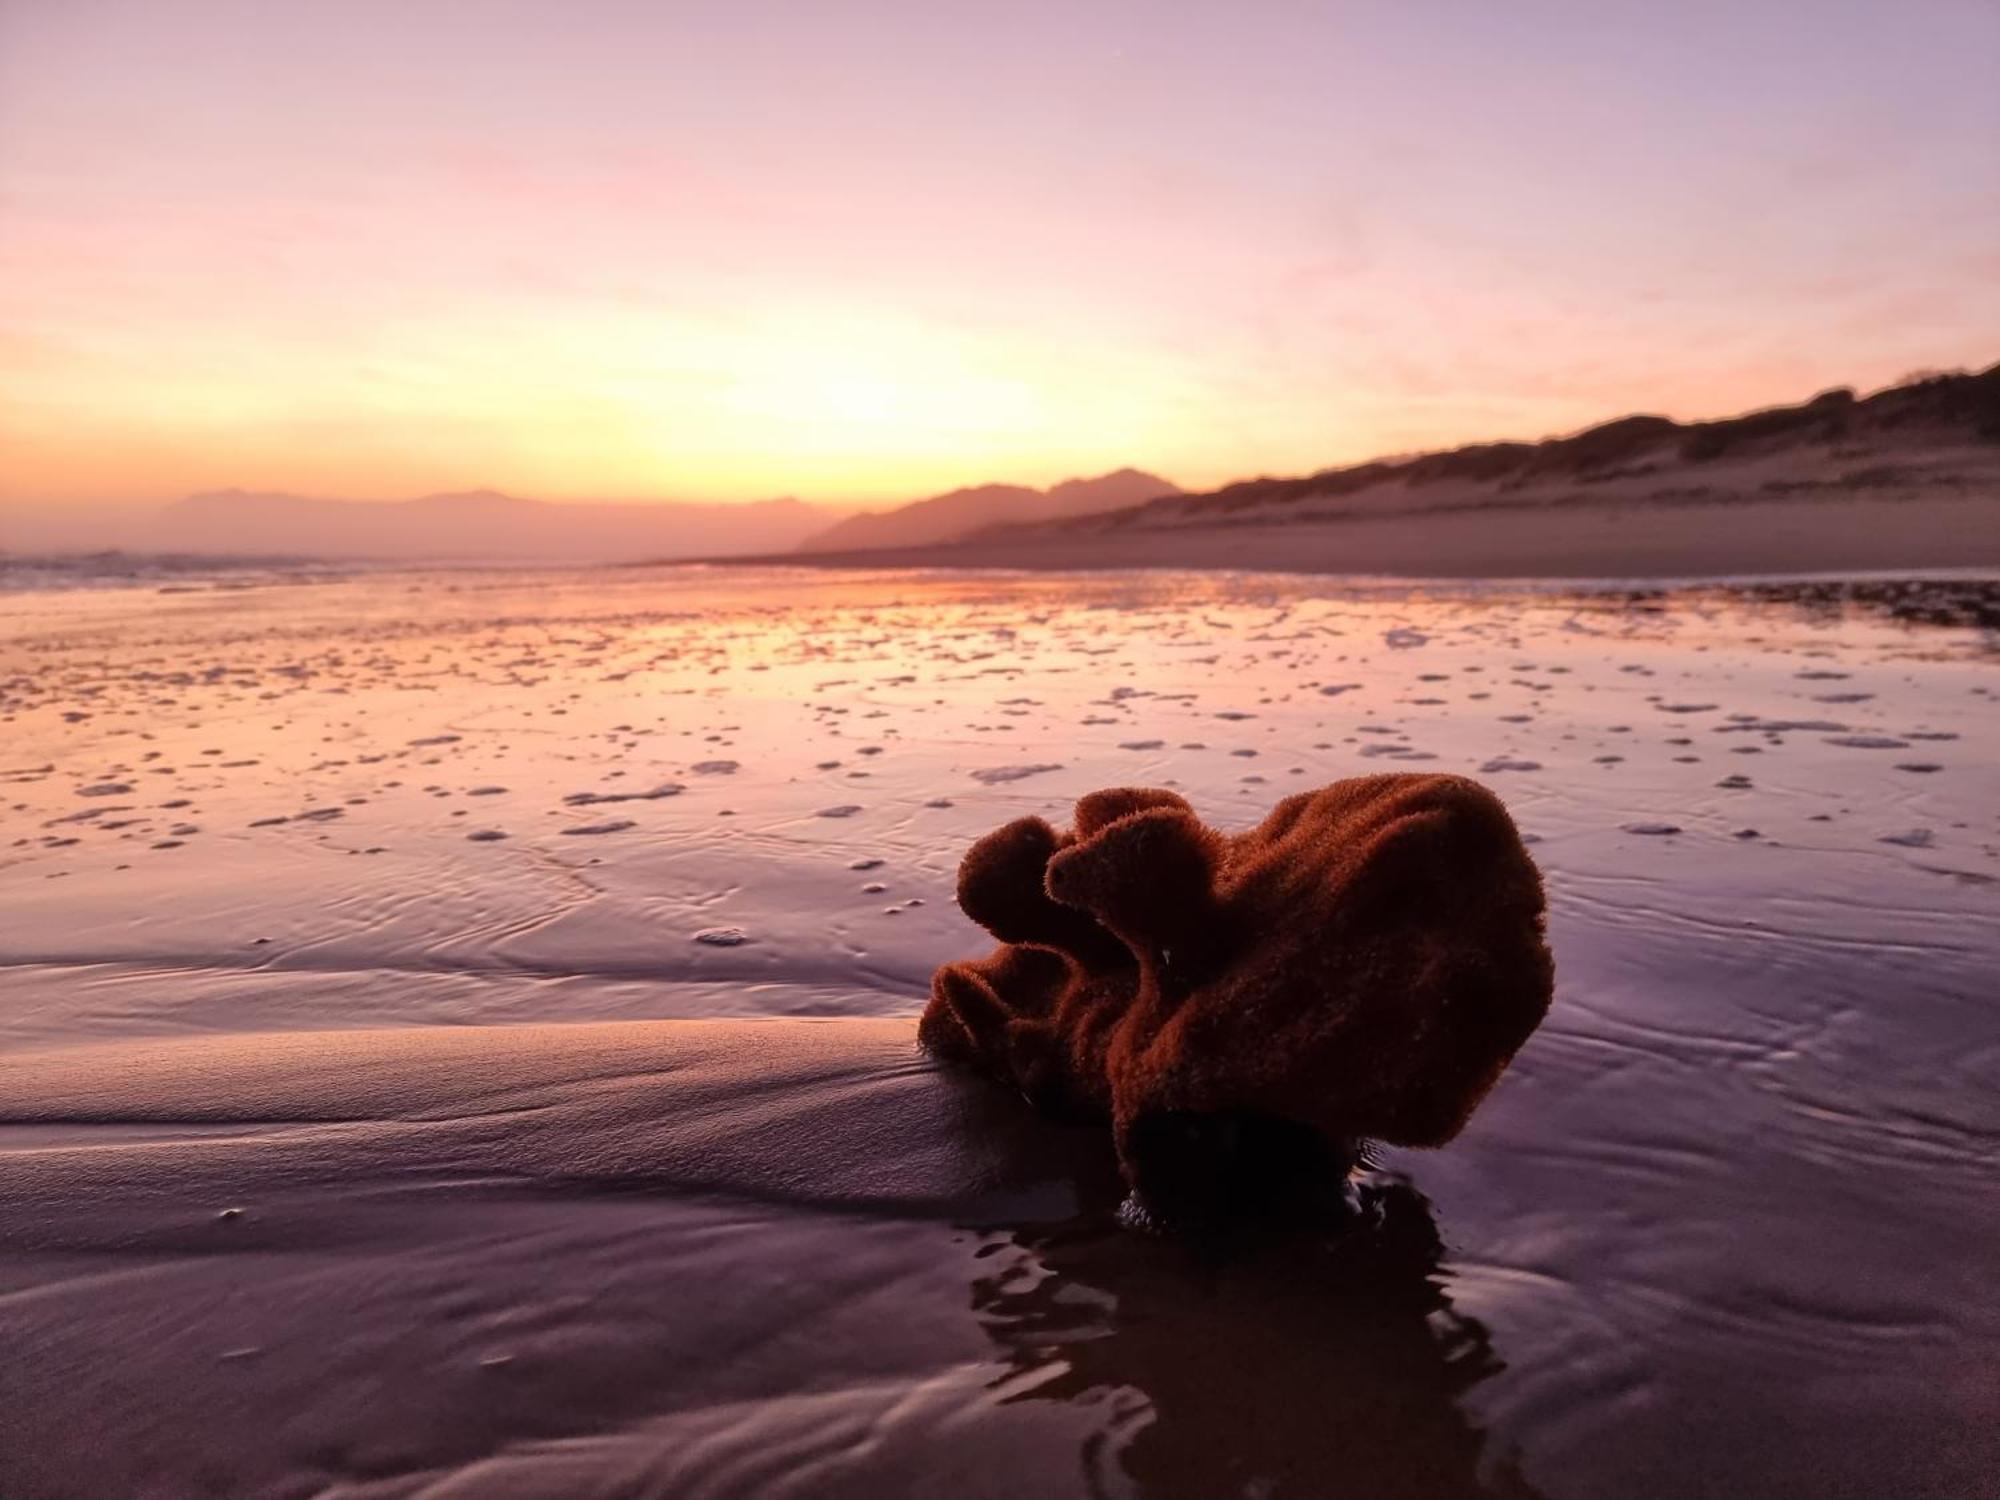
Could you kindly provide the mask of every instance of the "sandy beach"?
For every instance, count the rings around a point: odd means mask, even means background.
[[[1967,1500],[2000,1490],[2000,257],[2000,6],[1245,5],[24,0],[0,4],[0,1500]]]
[[[0,1340],[20,1352],[0,1415],[0,1494],[26,1496],[1205,1495],[1969,1494],[1997,1460],[1993,1235],[1990,976],[2000,964],[2000,774],[1978,749],[1995,733],[1995,585],[1979,578],[1670,589],[1368,584],[1266,574],[958,575],[697,569],[551,573],[208,574],[0,595],[8,821],[0,944]],[[1101,1133],[1046,1125],[1009,1092],[936,1068],[912,1034],[931,966],[983,946],[952,902],[952,868],[976,832],[1119,781],[1177,787],[1221,827],[1245,827],[1284,792],[1375,769],[1463,770],[1503,793],[1548,879],[1557,1004],[1463,1138],[1441,1152],[1380,1151],[1357,1185],[1366,1228],[1209,1259],[1119,1226],[1120,1185]]]

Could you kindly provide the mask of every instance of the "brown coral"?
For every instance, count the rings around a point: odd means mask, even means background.
[[[976,842],[959,867],[959,904],[1002,942],[989,957],[940,967],[919,1035],[932,1052],[1004,1078],[1048,1112],[1111,1120],[1123,1170],[1143,1203],[1169,1217],[1213,1211],[1260,1152],[1310,1141],[1336,1153],[1365,1138],[1426,1147],[1450,1141],[1546,1012],[1553,982],[1540,878],[1500,800],[1471,780],[1443,775],[1388,775],[1349,780],[1283,800],[1255,830],[1229,837],[1205,827],[1179,795],[1145,788],[1096,791],[1076,803],[1074,831],[1059,833],[1038,817],[1016,820]]]

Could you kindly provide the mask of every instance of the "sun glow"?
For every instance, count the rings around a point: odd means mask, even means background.
[[[28,378],[0,379],[10,407],[6,437],[16,473],[61,469],[78,490],[146,492],[171,473],[176,488],[295,486],[302,471],[319,491],[371,497],[492,484],[555,497],[760,499],[780,492],[870,502],[994,478],[1046,482],[1105,463],[1103,453],[1175,455],[1196,382],[1177,366],[1111,350],[1066,349],[1004,331],[925,323],[885,310],[772,309],[749,319],[648,306],[525,308],[478,298],[420,315],[323,329],[310,341],[272,342],[253,302],[227,302],[220,286],[200,320],[164,313],[125,332],[119,361],[52,357]],[[155,378],[164,367],[183,372],[171,383]]]
[[[915,8],[924,24],[880,29],[835,3],[793,8],[779,27],[761,5],[501,5],[492,0],[367,7],[378,24],[355,28],[345,7],[97,0],[0,7],[0,501],[156,501],[223,486],[380,498],[487,485],[544,497],[896,502],[982,480],[1044,484],[1130,463],[1196,486],[1486,438],[1547,436],[1630,410],[1705,415],[1992,357],[1991,215],[1967,191],[1991,174],[1990,22],[1977,6],[1920,27],[1881,7],[1800,36],[1737,7],[1735,81],[1698,120],[1685,110],[1687,28],[1669,12],[1618,21],[1617,66],[1588,66],[1591,26],[1565,24],[1552,51],[1536,27],[1494,9],[1442,35],[1411,6],[1186,8],[1136,37],[1119,7]]]

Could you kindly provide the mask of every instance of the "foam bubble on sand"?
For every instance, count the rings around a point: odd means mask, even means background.
[[[1879,842],[1892,845],[1916,849],[1928,849],[1933,845],[1935,836],[1933,831],[1927,828],[1918,828],[1881,837]]]
[[[1031,776],[1062,770],[1063,766],[1058,763],[1039,763],[1023,765],[1006,766],[976,770],[970,773],[972,779],[988,785],[1006,783],[1021,780]]]
[[[1758,732],[1774,735],[1793,732],[1840,733],[1848,730],[1850,726],[1833,721],[1811,720],[1766,719],[1754,714],[1730,714],[1728,724],[1714,726],[1715,733]]]
[[[566,795],[562,800],[567,806],[585,806],[661,799],[675,796],[686,790],[682,784],[669,782],[644,791],[624,793],[579,792]]]

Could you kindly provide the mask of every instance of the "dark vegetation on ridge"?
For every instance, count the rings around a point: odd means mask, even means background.
[[[1554,440],[1480,443],[1408,458],[1378,460],[1290,478],[1263,477],[1235,482],[1207,493],[1170,496],[1118,511],[1037,528],[1043,531],[1110,528],[1143,522],[1164,508],[1189,519],[1311,499],[1339,498],[1391,481],[1416,486],[1452,481],[1493,486],[1499,496],[1552,482],[1587,483],[1640,476],[1679,465],[1699,465],[1785,446],[1933,435],[2000,444],[2000,364],[1978,373],[1949,373],[1913,379],[1860,399],[1851,388],[1833,388],[1799,405],[1774,407],[1731,418],[1686,423],[1658,415],[1630,415]]]

